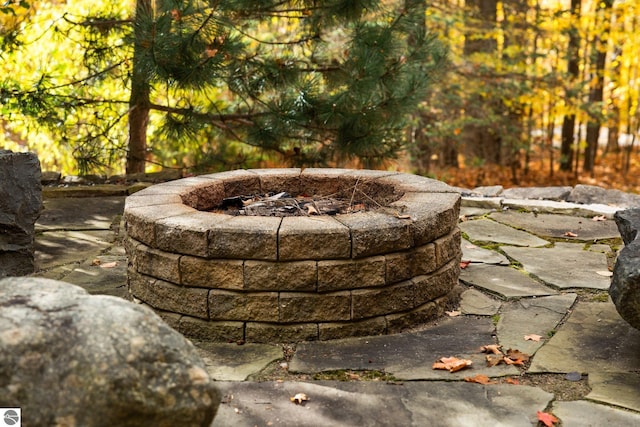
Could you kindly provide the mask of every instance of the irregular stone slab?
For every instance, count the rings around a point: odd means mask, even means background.
[[[0,280],[0,398],[4,407],[21,407],[30,425],[125,426],[155,425],[206,426],[210,424],[219,405],[220,397],[193,346],[182,336],[171,328],[149,309],[114,297],[89,295],[79,287],[62,282],[31,278],[17,279]]]
[[[571,186],[553,186],[551,187],[517,187],[506,189],[500,194],[503,197],[509,199],[540,199],[558,201],[565,201],[573,189]]]
[[[502,209],[502,197],[486,197],[470,196],[466,196],[462,198],[461,205],[467,207],[471,207],[487,209]]]
[[[640,331],[634,329],[621,318],[612,303],[593,303],[579,302],[568,319],[557,332],[536,354],[528,373],[542,373],[546,372],[561,373],[576,371],[584,373],[599,372],[631,372],[640,370]]]
[[[271,363],[283,357],[282,349],[276,345],[258,344],[253,344],[249,343],[241,345],[233,343],[218,343],[203,341],[195,341],[194,344],[205,365],[206,369],[213,381],[245,381],[252,375],[256,374],[265,369]]]
[[[351,369],[356,370],[383,370],[400,379],[408,380],[435,379],[452,380],[480,374],[495,377],[518,374],[517,368],[501,365],[487,369],[484,354],[478,352],[480,347],[494,342],[492,335],[494,328],[491,319],[464,316],[444,319],[435,326],[419,332],[392,335],[319,342],[310,342],[299,344],[289,366],[290,372],[311,373],[333,370]],[[473,368],[453,373],[446,371],[432,369],[432,364],[440,358],[451,356],[462,357],[473,361]]]
[[[480,195],[484,197],[494,197],[501,196],[504,190],[503,186],[499,185],[495,185],[493,186],[485,186],[475,187],[472,191],[473,195],[474,194]]]
[[[468,289],[462,293],[461,297],[460,308],[463,314],[489,316],[491,316],[497,313],[501,306],[501,302],[487,296],[481,292],[474,289]]]
[[[588,217],[604,215],[608,218],[612,218],[616,211],[621,209],[618,207],[601,204],[590,204],[586,205],[566,202],[560,202],[548,200],[539,200],[505,199],[501,200],[504,208],[517,210],[522,209],[540,213],[545,213],[554,214],[552,213]]]
[[[519,350],[528,355],[533,355],[545,342],[549,336],[549,332],[554,331],[558,324],[565,316],[576,300],[577,295],[572,293],[561,295],[523,299],[513,302],[504,303],[502,307],[500,319],[497,325],[498,342],[502,345],[504,350],[511,348]],[[538,342],[524,339],[524,335],[536,334],[544,337]]]
[[[635,413],[598,404],[586,401],[560,401],[553,404],[553,412],[562,422],[562,427],[594,427],[605,426],[628,427],[635,427],[640,425],[640,414]]]
[[[592,390],[586,397],[588,399],[626,408],[640,412],[640,373],[636,372],[614,373],[594,372],[589,374],[588,378],[589,384]]]
[[[282,426],[344,427],[381,426],[430,426],[453,427],[479,425],[529,427],[535,424],[536,411],[543,411],[554,395],[532,387],[524,386],[495,385],[483,386],[477,384],[442,382],[407,382],[399,385],[376,382],[349,382],[319,381],[310,383],[300,382],[216,383],[226,397],[211,427],[235,426],[244,427],[275,425]],[[299,393],[305,393],[309,399],[302,405],[294,405],[289,399]]]
[[[540,214],[517,212],[511,211],[498,212],[490,214],[490,218],[506,225],[526,230],[540,236],[559,238],[567,238],[565,233],[570,232],[578,235],[572,239],[581,241],[589,241],[618,238],[619,236],[618,231],[614,222],[609,220],[603,221],[595,221],[590,218],[578,217],[555,214]]]
[[[509,256],[519,261],[527,272],[539,278],[549,285],[562,289],[577,288],[608,289],[610,284],[610,278],[598,274],[599,271],[608,271],[606,256],[601,253],[592,252],[583,250],[581,244],[563,243],[556,243],[553,248],[520,248],[503,246],[499,247]]]
[[[123,213],[125,197],[121,196],[120,197],[72,198],[45,198],[43,203],[44,209],[36,224],[36,231],[69,230],[108,230],[113,224],[115,218]]]
[[[523,272],[509,266],[498,266],[482,264],[470,264],[466,268],[461,270],[460,276],[460,280],[467,284],[482,288],[505,299],[532,296],[543,296],[556,294],[557,292],[533,279]]]
[[[584,203],[582,204],[598,203],[616,206],[622,208],[628,208],[635,207],[640,205],[640,195],[628,193],[619,190],[607,189],[595,186],[578,184],[574,188],[567,199],[569,202]]]
[[[64,276],[64,281],[84,288],[88,293],[93,294],[111,295],[126,298],[128,295],[126,275],[127,271],[127,256],[120,256],[100,255],[92,259],[88,259],[79,266],[74,266],[70,273]]]
[[[541,247],[550,243],[533,235],[487,219],[479,219],[460,223],[459,226],[462,231],[467,234],[470,240],[486,242],[491,242],[517,246]]]
[[[460,209],[460,218],[469,218],[477,216],[482,216],[494,211],[496,210],[492,209],[489,209],[473,207],[462,206]]]
[[[240,383],[226,382],[216,383],[226,397],[211,427],[235,426],[246,427],[274,425],[283,426],[351,427],[372,426],[432,426],[453,427],[477,425],[480,419],[483,425],[529,427],[535,423],[536,412],[543,410],[554,396],[534,387],[499,385],[482,386],[475,384],[440,382],[410,382],[400,385],[366,382],[317,381],[313,382],[282,382]],[[301,405],[294,405],[289,399],[299,393],[305,393],[309,399]]]
[[[509,260],[503,255],[495,251],[485,249],[473,244],[466,239],[462,239],[461,247],[462,251],[462,261],[469,261],[472,263],[495,264],[506,265],[510,264]]]
[[[109,231],[54,231],[52,232],[46,232],[38,236],[34,243],[36,264],[38,270],[47,270],[59,266],[67,265],[73,263],[80,263],[89,258],[95,258],[112,245],[115,236],[113,232]]]

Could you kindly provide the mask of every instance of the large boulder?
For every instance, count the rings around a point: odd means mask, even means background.
[[[640,329],[640,235],[638,231],[640,227],[640,208],[616,212],[614,218],[625,245],[618,255],[610,288],[609,293],[620,316],[636,329]]]
[[[33,244],[35,232],[34,227],[42,209],[42,195],[40,163],[36,155],[32,153],[14,153],[10,151],[0,149],[0,277],[11,276],[19,276],[33,273],[35,269]]]
[[[210,426],[221,398],[193,345],[166,324],[149,309],[112,296],[91,296],[79,287],[54,280],[31,278],[7,278],[0,281],[0,407],[21,407],[24,426],[81,426],[85,427],[112,426]]]

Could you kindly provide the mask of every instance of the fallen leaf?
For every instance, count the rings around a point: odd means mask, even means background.
[[[503,346],[495,344],[481,346],[480,351],[486,353],[492,353],[498,355],[503,355],[502,351],[499,349]]]
[[[464,260],[460,262],[460,267],[461,269],[465,269],[471,262],[470,260]]]
[[[473,377],[466,377],[465,376],[464,381],[486,385],[491,384],[497,384],[497,382],[495,381],[489,380],[491,379],[487,376],[482,374],[478,374]]]
[[[503,361],[504,356],[502,355],[487,355],[486,357],[487,367],[492,367],[497,365],[501,362]]]
[[[465,359],[461,359],[454,357],[443,357],[437,361],[432,365],[432,369],[437,370],[447,370],[452,373],[463,369],[468,367],[472,365],[472,361]]]
[[[307,205],[306,207],[308,215],[319,215],[319,213],[316,208],[311,205]]]
[[[445,311],[446,314],[450,317],[456,317],[461,315],[461,312],[459,311],[455,311],[455,310],[453,311]]]
[[[578,237],[578,234],[574,233],[570,231],[568,231],[563,234],[563,235],[567,237]]]
[[[613,272],[609,271],[596,271],[597,274],[606,277],[611,277],[613,276]]]
[[[117,262],[113,261],[115,262],[112,262],[101,264],[100,265],[101,268],[113,268],[117,266]]]
[[[529,340],[537,342],[539,342],[543,337],[539,335],[535,334],[529,334],[524,336],[524,340]]]
[[[552,414],[539,411],[537,411],[537,417],[539,421],[543,423],[546,427],[553,427],[556,422],[560,421],[554,416]]]
[[[531,357],[527,354],[523,353],[516,349],[508,349],[504,360],[506,364],[522,365]]]
[[[505,381],[506,383],[514,385],[519,385],[519,380],[515,378],[507,377]]]
[[[98,258],[94,259],[93,259],[91,263],[92,266],[97,266],[101,264],[101,263],[100,259],[96,259]]]
[[[304,404],[302,403],[309,400],[306,394],[304,393],[297,393],[295,396],[290,398],[291,402],[295,403],[296,404]]]
[[[599,216],[595,216],[591,219],[594,221],[606,221],[607,219],[605,215],[601,215]]]
[[[475,249],[476,247],[475,245],[469,244],[464,246],[466,247],[464,248],[469,249]]]

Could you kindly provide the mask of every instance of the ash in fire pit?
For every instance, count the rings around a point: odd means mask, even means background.
[[[264,196],[259,195],[245,196],[236,196],[224,198],[219,210],[215,209],[211,212],[223,213],[231,215],[266,216],[274,216],[278,217],[293,216],[326,215],[347,214],[366,211],[365,203],[359,201],[339,199],[332,197],[315,198],[307,196],[292,197],[288,192],[270,193]]]
[[[309,168],[303,169],[240,170],[184,179],[152,186],[127,198],[124,215],[130,264],[128,280],[130,293],[134,298],[151,306],[175,328],[187,336],[219,341],[290,342],[392,333],[422,324],[442,315],[447,307],[457,302],[460,253],[460,235],[457,225],[460,196],[454,189],[438,181],[413,175],[379,171]],[[230,215],[234,211],[244,210],[245,215]]]

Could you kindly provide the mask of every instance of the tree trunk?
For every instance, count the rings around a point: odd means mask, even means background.
[[[573,85],[579,76],[579,56],[580,38],[577,26],[580,20],[581,8],[581,0],[571,0],[571,7],[572,23],[569,35],[568,50],[568,66],[567,70],[571,78],[570,84]],[[565,171],[571,171],[573,163],[573,152],[575,129],[575,123],[576,117],[574,113],[565,114],[563,121],[560,156],[560,170]],[[572,105],[575,101],[574,87],[566,91],[565,100],[567,105]]]
[[[134,52],[132,66],[131,89],[129,104],[129,136],[126,169],[127,174],[144,173],[147,145],[147,131],[150,107],[150,83],[147,73],[140,65],[140,57],[154,40],[145,40],[146,33],[142,27],[140,18],[143,14],[150,16],[152,12],[151,0],[136,0],[136,15],[134,27]]]
[[[594,37],[594,49],[595,61],[593,69],[592,83],[588,100],[590,108],[600,108],[603,100],[604,80],[604,69],[606,61],[607,47],[607,43],[610,25],[608,16],[612,6],[613,0],[604,0],[598,3],[600,19],[602,26],[601,34]],[[601,113],[591,114],[587,125],[585,156],[583,166],[583,171],[594,173],[595,159],[598,145],[598,141],[601,125]]]

